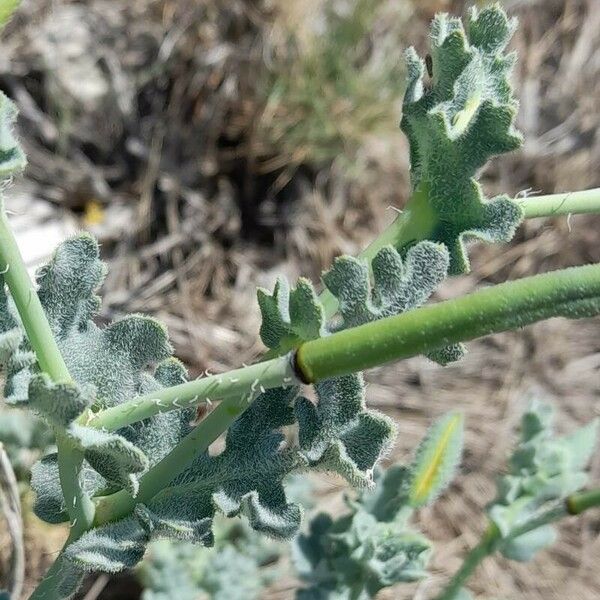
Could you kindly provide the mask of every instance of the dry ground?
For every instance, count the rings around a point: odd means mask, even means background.
[[[259,60],[277,32],[278,3],[231,3],[226,11],[209,2],[181,3],[140,0],[118,11],[102,0],[88,3],[42,2],[28,5],[7,36],[8,57],[0,66],[1,81],[22,106],[24,130],[32,166],[27,175],[32,193],[81,218],[98,231],[126,215],[138,225],[134,234],[116,229],[103,233],[113,275],[107,280],[105,318],[127,310],[150,311],[169,323],[178,351],[194,372],[232,367],[257,355],[258,313],[253,297],[256,285],[270,285],[277,273],[317,275],[337,252],[355,252],[393,216],[389,204],[401,208],[408,192],[406,145],[399,133],[383,138],[365,134],[354,160],[365,167],[356,179],[335,162],[309,168],[272,149],[269,160],[283,156],[284,168],[260,170],[251,159],[267,150],[253,151],[255,140],[247,132],[264,126],[264,107],[254,97],[240,101],[248,68],[240,54]],[[503,468],[529,393],[551,398],[557,408],[559,429],[565,431],[600,414],[600,320],[573,322],[556,320],[469,344],[469,355],[458,364],[443,369],[418,358],[369,373],[369,403],[392,414],[401,427],[393,458],[405,459],[431,420],[453,407],[467,414],[465,456],[458,479],[447,495],[419,515],[420,526],[437,542],[432,580],[410,591],[423,600],[459,565],[460,558],[477,540],[483,526],[482,508],[494,495],[494,475]],[[529,189],[551,192],[600,186],[600,0],[511,0],[504,3],[522,22],[513,44],[521,56],[515,77],[521,100],[519,125],[528,139],[522,151],[495,161],[482,178],[489,194]],[[563,525],[559,544],[525,566],[488,559],[470,585],[478,598],[590,600],[600,597],[600,517],[596,512]],[[473,273],[447,282],[438,297],[451,297],[483,285],[564,266],[600,261],[599,218],[540,219],[526,223],[510,245],[493,247],[473,246]],[[57,11],[73,6],[102,32],[101,41],[83,31],[79,48],[93,42],[93,55],[104,60],[96,87],[110,82],[122,107],[95,102],[93,82],[86,108],[50,107],[51,86],[53,69],[42,61],[43,50],[28,45],[38,27],[49,26],[50,4]],[[404,41],[424,50],[426,20],[439,8],[462,11],[463,1],[419,1],[405,18]],[[320,481],[323,506],[336,506],[343,491],[339,481]],[[177,127],[188,118],[193,124],[178,150],[169,130],[160,125],[161,117]],[[116,111],[119,131],[102,131],[102,111]],[[290,581],[282,581],[267,594],[269,598],[291,598]],[[211,58],[198,65],[190,47],[202,42]],[[69,134],[61,138],[59,114],[69,113]],[[381,595],[382,599],[410,597],[407,587]],[[97,224],[93,211],[97,203],[104,215]],[[183,26],[202,12],[197,27]],[[594,460],[593,474],[600,477],[600,460]],[[126,62],[115,60],[115,52],[125,53]],[[296,18],[307,17],[297,2]],[[142,112],[132,115],[129,101]],[[158,64],[162,74],[147,73]],[[224,123],[231,129],[222,140]],[[230,39],[217,38],[226,29]],[[200,167],[203,176],[190,175]],[[256,200],[263,192],[269,201]]]

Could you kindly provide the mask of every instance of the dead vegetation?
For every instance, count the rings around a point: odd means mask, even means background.
[[[167,323],[180,356],[196,371],[231,367],[257,356],[258,313],[254,297],[256,285],[271,285],[276,274],[317,276],[336,253],[355,251],[395,216],[389,206],[401,208],[408,192],[406,143],[393,125],[399,118],[401,46],[425,47],[426,22],[436,10],[463,11],[466,1],[430,0],[407,4],[389,1],[330,3],[363,7],[352,30],[335,39],[323,35],[324,0],[280,1],[149,0],[69,2],[28,0],[3,34],[0,64],[0,84],[21,106],[20,130],[30,162],[23,187],[26,194],[50,203],[57,214],[67,214],[100,236],[112,271],[104,289],[106,319],[131,310],[153,313]],[[462,475],[450,494],[420,516],[424,528],[438,542],[432,582],[417,588],[414,598],[424,599],[456,566],[465,549],[474,544],[482,528],[482,509],[493,495],[493,475],[503,466],[526,395],[533,389],[556,400],[565,429],[600,413],[600,323],[590,320],[573,324],[557,320],[471,344],[467,359],[444,370],[418,358],[370,374],[369,398],[398,418],[401,433],[394,456],[404,457],[433,418],[455,405],[466,412],[468,434]],[[513,46],[521,55],[515,78],[521,100],[519,124],[528,141],[520,152],[497,161],[483,174],[487,193],[583,189],[600,185],[600,7],[597,0],[508,0],[504,3],[521,21]],[[497,560],[484,563],[472,588],[485,597],[539,599],[600,597],[598,516],[593,514],[565,526],[559,545],[523,568]],[[527,222],[509,247],[473,247],[473,273],[447,282],[438,296],[449,297],[483,284],[565,266],[600,260],[599,218],[579,217]],[[329,480],[320,483],[325,505],[339,503],[341,487]],[[267,597],[291,598],[290,581],[279,581]],[[353,48],[334,61],[336,50]],[[386,597],[403,597],[404,588]]]

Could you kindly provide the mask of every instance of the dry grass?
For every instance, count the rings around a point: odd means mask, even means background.
[[[352,157],[362,167],[356,177],[336,161],[326,166],[294,165],[293,175],[282,188],[280,176],[291,159],[281,150],[260,151],[274,160],[284,157],[283,166],[268,176],[255,168],[252,135],[263,108],[250,76],[263,59],[262,49],[273,43],[271,24],[278,23],[277,3],[235,1],[220,9],[210,2],[175,3],[168,0],[137,0],[115,9],[114,3],[95,0],[85,5],[61,2],[26,3],[25,16],[13,23],[5,43],[7,60],[0,62],[0,80],[19,101],[31,167],[28,174],[33,193],[83,215],[91,199],[103,206],[104,222],[94,227],[102,235],[113,273],[106,285],[105,318],[127,311],[150,311],[169,324],[178,352],[195,371],[224,369],[252,359],[260,351],[254,287],[271,284],[277,274],[317,276],[336,253],[356,251],[394,216],[388,205],[401,207],[408,193],[406,145],[400,134],[379,138],[366,133]],[[470,344],[469,357],[445,370],[418,358],[368,374],[370,404],[384,408],[400,422],[400,433],[394,457],[405,458],[432,419],[450,408],[460,407],[467,415],[466,452],[458,482],[435,506],[420,513],[420,525],[437,543],[433,580],[417,589],[414,598],[425,599],[458,565],[463,552],[475,543],[483,525],[482,509],[494,494],[494,475],[503,467],[526,396],[532,389],[555,400],[560,429],[568,430],[600,413],[600,324],[597,319],[572,323],[556,320]],[[600,186],[600,5],[597,0],[508,0],[504,2],[522,21],[514,43],[521,57],[515,78],[522,104],[518,123],[528,139],[522,151],[494,162],[483,177],[489,194],[530,189],[548,192]],[[559,544],[524,567],[498,559],[486,561],[471,584],[473,591],[485,598],[555,599],[600,597],[598,517],[595,513],[563,525]],[[599,217],[526,222],[510,246],[473,248],[473,273],[446,283],[438,296],[453,296],[481,285],[573,264],[600,261]],[[80,35],[102,67],[84,105],[72,102],[68,85],[42,59],[46,51],[29,42],[61,11],[88,11],[85,21],[98,26]],[[461,12],[464,3],[456,0],[419,2],[403,29],[406,42],[425,49],[426,20],[439,8]],[[336,506],[342,492],[338,480],[321,482],[323,506]],[[267,597],[291,599],[290,581],[281,581]],[[405,586],[381,598],[410,597]],[[296,12],[291,19],[304,18],[303,3],[295,2]],[[592,472],[600,476],[600,462],[596,459]]]

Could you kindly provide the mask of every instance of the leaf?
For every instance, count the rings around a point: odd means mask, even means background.
[[[191,521],[183,519],[174,519],[152,511],[142,504],[138,504],[135,508],[135,515],[152,537],[156,537],[182,541],[189,541],[206,546],[211,546],[213,543],[212,526],[212,521],[208,518]]]
[[[428,242],[421,242],[409,250],[404,261],[393,247],[387,246],[381,249],[373,259],[371,264],[374,282],[371,287],[368,264],[364,260],[346,256],[335,259],[332,268],[323,275],[323,281],[327,287],[338,300],[342,324],[337,329],[353,327],[403,312],[421,305],[427,300],[439,284],[445,279],[449,262],[448,252],[444,246]]]
[[[533,530],[515,538],[512,538],[503,543],[500,548],[501,553],[508,559],[522,562],[526,562],[534,558],[535,554],[541,550],[555,543],[557,538],[555,527],[548,525]]]
[[[31,480],[30,484],[35,494],[35,500],[33,510],[37,517],[49,523],[54,524],[65,522],[69,520],[60,484],[57,457],[56,453],[52,453],[38,461],[33,465],[31,472]]]
[[[458,413],[448,413],[430,428],[425,439],[421,442],[411,467],[413,475],[410,492],[410,502],[413,507],[417,508],[430,503],[444,490],[452,479],[461,458],[463,441],[463,416]]]
[[[362,493],[360,500],[360,504],[380,521],[386,522],[396,519],[398,514],[409,502],[409,493],[413,477],[411,468],[404,465],[392,465],[386,470],[375,475],[375,488]]]
[[[598,440],[598,431],[600,420],[597,418],[566,437],[562,438],[562,442],[569,452],[571,467],[572,471],[580,471],[586,468],[592,456]]]
[[[404,101],[401,128],[409,139],[413,198],[407,207],[409,211],[426,215],[431,224],[428,239],[445,243],[450,252],[450,274],[468,272],[469,264],[464,242],[468,237],[492,242],[510,240],[522,218],[520,207],[505,195],[486,201],[476,180],[478,170],[493,156],[513,150],[521,146],[522,138],[513,126],[518,106],[508,79],[515,56],[502,54],[515,28],[515,21],[508,19],[502,8],[495,5],[478,12],[474,9],[469,13],[466,32],[460,20],[439,13],[432,22],[431,33],[433,78],[430,86],[424,86],[425,65],[412,48],[407,51],[407,89]]]
[[[265,289],[258,288],[258,302],[262,317],[262,322],[260,333],[263,343],[269,348],[274,349],[291,344],[295,346],[302,342],[318,338],[323,334],[324,322],[325,318],[323,309],[310,282],[304,278],[299,279],[295,288],[291,290],[285,278],[279,278],[271,295]]]
[[[41,373],[32,377],[29,386],[29,406],[55,426],[65,428],[88,408],[93,403],[94,393],[92,389],[82,390],[76,385],[72,383],[53,383],[45,373]]]
[[[17,110],[15,106],[4,93],[0,92],[0,179],[5,179],[19,172],[25,167],[26,161],[25,156],[19,144],[13,134],[13,129],[17,114]],[[11,5],[0,6],[0,26],[3,25],[15,8],[13,1]]]
[[[136,446],[118,434],[110,433],[74,424],[69,427],[69,434],[77,443],[83,452],[86,460],[92,467],[110,483],[127,490],[135,497],[137,493],[139,485],[135,475],[143,472],[148,468],[149,462],[144,453]]]
[[[311,466],[324,470],[338,473],[347,479],[352,485],[369,485],[372,480],[372,469],[381,456],[389,449],[395,432],[394,424],[390,419],[382,414],[366,409],[363,379],[358,375],[348,375],[323,381],[314,386],[319,400],[316,404],[305,398],[299,398],[295,407],[299,429],[299,443],[301,451]]]
[[[296,388],[277,388],[260,395],[227,431],[224,451],[214,457],[206,453],[198,457],[193,465],[170,486],[160,493],[148,503],[148,509],[164,518],[176,518],[195,521],[213,517],[216,509],[231,517],[241,514],[247,517],[252,527],[273,537],[287,539],[296,533],[299,527],[302,513],[299,505],[288,503],[282,481],[289,473],[306,468],[306,460],[293,448],[286,448],[280,428],[294,423],[294,415],[291,404],[298,393]]]
[[[130,517],[92,529],[83,534],[78,540],[70,544],[64,551],[65,558],[84,572],[96,572],[115,573],[134,566],[140,561],[143,556],[149,537],[148,533],[136,518]]]
[[[339,302],[340,320],[334,322],[332,329],[337,330],[354,327],[386,317],[392,316],[420,306],[426,302],[441,282],[445,279],[449,264],[449,256],[445,245],[424,241],[410,248],[403,259],[397,251],[391,246],[384,247],[376,254],[371,263],[374,284],[371,284],[368,264],[364,260],[346,256],[339,257],[335,260],[331,269],[323,275],[323,282]],[[445,364],[461,359],[465,352],[463,344],[456,344],[430,353],[430,359]]]

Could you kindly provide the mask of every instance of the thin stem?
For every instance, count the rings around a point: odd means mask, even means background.
[[[529,532],[569,516],[578,515],[588,509],[600,506],[600,488],[589,491],[575,493],[551,505],[539,514],[511,532],[509,536],[502,538],[500,530],[493,522],[489,524],[481,540],[466,556],[461,567],[454,575],[441,593],[437,596],[435,600],[454,600],[481,562],[496,551],[502,543],[515,539]]]
[[[500,533],[497,527],[491,522],[487,528],[478,544],[470,550],[459,569],[436,600],[453,600],[464,586],[481,562],[495,551],[500,537]]]
[[[7,220],[6,215],[2,209],[0,213],[0,268],[4,273],[4,278],[10,290],[11,295],[22,321],[27,337],[36,356],[41,369],[45,372],[56,382],[68,382],[72,381],[64,360],[61,354],[42,306],[34,288],[15,239]]]
[[[146,502],[171,483],[195,458],[203,453],[251,404],[262,391],[257,379],[245,389],[245,393],[228,397],[214,410],[166,456],[149,470],[140,480],[139,490],[135,500],[125,489],[99,500],[96,509],[95,525],[118,519],[125,516],[131,512],[136,503]],[[297,382],[292,366],[288,358],[285,357],[272,361],[270,387],[279,387]],[[275,368],[279,369],[278,375],[274,376]]]
[[[221,375],[213,375],[154,392],[99,412],[86,421],[84,415],[81,419],[87,426],[112,431],[155,415],[161,412],[176,410],[230,397],[238,397],[245,396],[262,388],[266,389],[283,386],[296,380],[290,365],[290,357],[284,356],[231,371]]]
[[[0,267],[4,272],[4,277],[20,317],[28,339],[42,371],[46,372],[54,382],[71,382],[72,379],[57,344],[45,313],[27,270],[4,211],[0,208]],[[69,516],[76,527],[89,528],[92,522],[94,505],[91,500],[82,490],[79,479],[83,457],[66,435],[56,428],[55,432],[57,443],[60,480]]]
[[[304,382],[312,383],[335,376],[363,370],[392,361],[417,355],[457,342],[466,341],[485,335],[521,327],[540,320],[556,316],[575,318],[600,314],[600,265],[588,265],[543,274],[486,288],[465,296],[412,310],[408,312],[337,333],[333,335],[304,343],[297,351],[296,364]]]
[[[600,213],[600,188],[596,188],[588,190],[540,196],[531,196],[517,200],[524,213],[525,218],[547,217],[572,214],[581,214]]]

